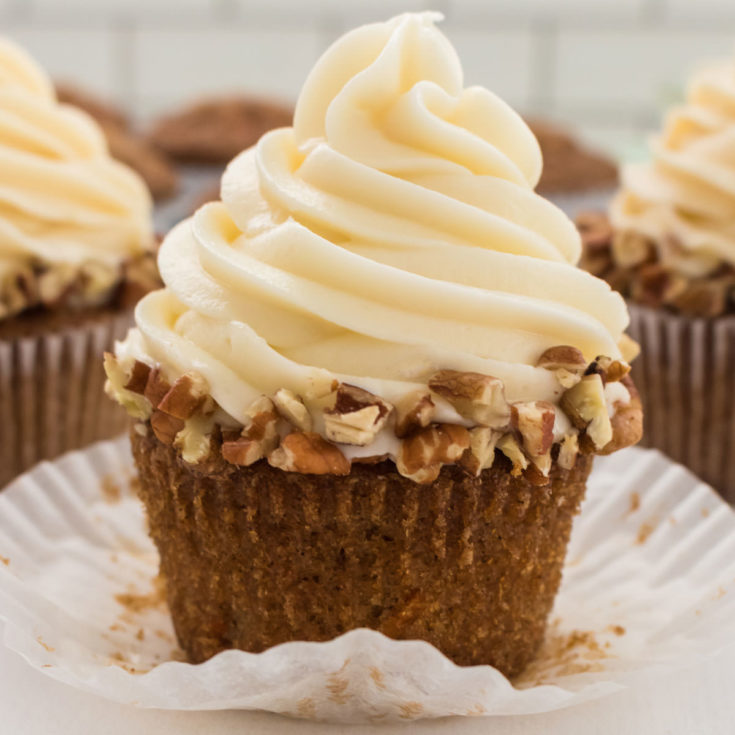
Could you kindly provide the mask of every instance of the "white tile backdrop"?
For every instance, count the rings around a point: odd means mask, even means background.
[[[308,69],[325,46],[343,31],[362,22],[383,19],[401,11],[434,8],[446,13],[443,28],[460,52],[468,83],[485,84],[524,112],[558,118],[571,123],[590,140],[623,153],[658,123],[661,106],[679,96],[684,72],[700,59],[735,53],[735,0],[0,0],[0,31],[22,42],[56,77],[76,81],[121,102],[144,120],[201,92],[244,89],[293,100]]]

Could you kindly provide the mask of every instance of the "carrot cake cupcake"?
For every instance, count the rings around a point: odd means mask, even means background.
[[[124,415],[101,398],[105,376],[98,366],[101,354],[130,326],[134,301],[157,284],[150,215],[152,206],[146,188],[135,174],[109,157],[101,130],[84,112],[57,103],[50,80],[25,52],[10,41],[0,38],[0,486],[37,461],[121,431]]]
[[[426,639],[459,664],[492,664],[508,675],[519,673],[538,649],[559,583],[569,534],[595,454],[611,452],[638,440],[641,410],[629,373],[624,300],[604,282],[573,266],[581,252],[580,235],[562,212],[533,191],[542,169],[538,144],[523,120],[494,94],[480,87],[465,88],[457,54],[433,23],[442,16],[422,12],[359,28],[337,41],[319,60],[303,86],[292,127],[273,130],[231,162],[222,180],[222,200],[206,205],[167,236],[158,259],[166,287],[143,298],[136,310],[137,328],[106,357],[109,391],[134,417],[129,435],[177,635],[190,660],[198,663],[230,647],[256,652],[289,640],[324,641],[356,627],[370,627],[398,639]]]
[[[644,443],[664,451],[720,490],[730,500],[735,502],[735,370],[735,130],[735,60],[729,60],[703,68],[690,79],[685,103],[667,113],[661,134],[652,141],[650,162],[625,167],[621,191],[613,201],[609,214],[587,214],[578,221],[585,243],[584,267],[606,280],[629,300],[632,319],[631,334],[642,343],[644,355],[632,371],[641,393],[647,417]]]

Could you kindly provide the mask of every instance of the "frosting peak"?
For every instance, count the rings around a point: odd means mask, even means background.
[[[90,117],[75,108],[58,104],[50,80],[25,52],[10,41],[0,38],[0,318],[33,304],[11,298],[18,279],[30,273],[54,271],[56,281],[71,282],[86,270],[85,282],[91,282],[82,299],[96,300],[120,279],[120,267],[128,260],[152,248],[151,201],[144,183],[135,173],[110,157],[102,130]],[[93,268],[94,278],[88,278]]]
[[[657,244],[659,257],[663,263],[688,276],[702,276],[714,271],[724,263],[735,266],[735,59],[705,67],[693,76],[688,85],[685,103],[667,113],[662,133],[652,141],[652,159],[649,163],[627,166],[623,172],[623,188],[613,204],[611,218],[616,229],[636,231]]]
[[[438,14],[409,14],[355,30],[336,42],[315,65],[300,94],[293,127],[272,131],[231,162],[222,180],[222,201],[206,205],[170,233],[160,250],[159,265],[167,289],[147,296],[135,312],[139,329],[118,350],[118,356],[163,364],[173,376],[192,370],[205,378],[217,403],[241,423],[246,421],[246,409],[257,397],[286,387],[309,401],[335,378],[392,401],[422,385],[439,369],[473,371],[502,379],[510,400],[557,400],[562,390],[551,373],[535,365],[546,348],[562,344],[577,346],[590,361],[600,354],[619,357],[617,343],[628,322],[624,302],[605,283],[574,267],[580,252],[579,234],[564,213],[532,191],[542,168],[538,144],[521,118],[497,96],[479,87],[464,88],[460,63],[448,40],[433,26]]]

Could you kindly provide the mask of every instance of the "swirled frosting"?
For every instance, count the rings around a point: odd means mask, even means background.
[[[57,103],[51,81],[26,53],[10,41],[0,38],[0,307],[0,316],[6,316],[15,309],[3,300],[3,286],[12,285],[13,279],[34,269],[54,270],[61,279],[71,280],[79,270],[87,270],[91,298],[95,287],[108,285],[118,277],[122,262],[152,248],[151,201],[146,187],[135,173],[109,156],[104,136],[95,122],[80,110]]]
[[[657,246],[660,260],[673,269],[693,277],[705,275],[725,263],[735,266],[735,59],[705,67],[693,76],[688,86],[685,104],[670,111],[666,117],[662,134],[652,140],[652,161],[626,167],[623,172],[623,188],[612,205],[611,220],[616,229],[634,231],[652,240]]]
[[[138,327],[117,350],[118,358],[162,363],[172,375],[194,370],[208,381],[213,398],[239,422],[253,399],[285,387],[310,400],[337,378],[392,401],[421,385],[439,368],[479,372],[503,379],[509,400],[557,400],[561,389],[551,372],[534,367],[543,350],[562,343],[578,347],[590,360],[599,354],[619,357],[618,342],[628,322],[624,301],[604,283],[573,266],[581,252],[577,230],[560,210],[533,192],[543,164],[537,142],[521,118],[497,96],[480,87],[464,87],[461,65],[449,41],[433,26],[438,14],[407,14],[348,33],[327,50],[310,74],[299,97],[293,127],[274,130],[231,162],[222,180],[222,202],[208,204],[169,233],[160,251],[159,265],[166,288],[142,299],[135,314]]]

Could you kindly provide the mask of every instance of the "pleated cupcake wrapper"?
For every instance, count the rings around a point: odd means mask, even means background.
[[[394,641],[368,629],[357,630],[325,643],[290,642],[256,655],[229,650],[198,666],[180,662],[167,609],[156,594],[157,554],[147,535],[142,507],[128,484],[133,468],[126,439],[103,443],[40,466],[17,480],[0,497],[0,619],[4,620],[4,643],[41,672],[80,689],[129,705],[174,709],[262,709],[298,716],[348,722],[397,720],[452,715],[508,715],[538,713],[579,704],[702,659],[731,644],[735,631],[735,514],[710,488],[657,452],[632,448],[597,460],[588,484],[587,499],[573,531],[562,585],[542,653],[520,680],[512,683],[491,667],[457,667],[424,641]]]
[[[126,426],[126,415],[116,404],[105,396],[103,390],[105,378],[102,363],[103,352],[125,335],[132,322],[132,314],[128,312],[40,336],[0,340],[0,489],[15,476],[42,460],[55,457],[64,452],[119,434]]]
[[[631,323],[628,333],[642,345],[641,355],[634,361],[632,374],[642,398],[644,409],[644,446],[656,448],[690,468],[693,472],[712,485],[730,502],[735,502],[735,317],[725,317],[711,320],[688,318],[630,304]]]
[[[206,472],[181,462],[177,452],[151,436],[131,435],[150,527],[161,554],[169,601],[180,642],[194,661],[205,660],[224,648],[236,647],[255,652],[284,640],[323,640],[357,627],[376,628],[392,637],[428,640],[458,663],[494,662],[503,672],[520,670],[536,651],[557,589],[574,513],[584,494],[591,457],[581,457],[571,473],[553,468],[551,485],[541,490],[499,463],[478,482],[461,472],[445,472],[430,486],[421,486],[391,471],[378,474],[357,466],[348,477],[301,475],[276,470],[263,463],[233,472],[231,466]]]

